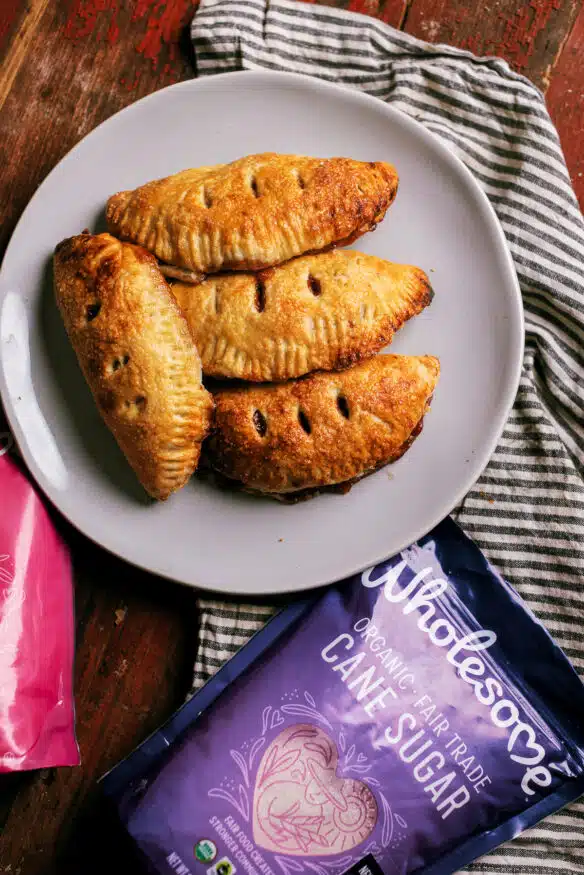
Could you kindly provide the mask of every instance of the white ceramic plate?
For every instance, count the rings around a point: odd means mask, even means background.
[[[501,432],[518,386],[523,344],[522,310],[518,285],[502,232],[488,201],[461,162],[420,125],[375,98],[301,76],[263,72],[245,72],[188,81],[157,92],[110,118],[73,149],[48,176],[26,209],[7,249],[0,279],[0,385],[7,414],[25,460],[43,490],[62,513],[90,538],[132,563],[181,582],[228,593],[263,594],[306,589],[343,577],[393,554],[430,530],[466,493],[485,466]],[[264,151],[391,161],[401,175],[398,197],[378,230],[355,243],[359,249],[394,261],[417,264],[429,273],[436,293],[432,306],[403,329],[391,347],[393,352],[438,355],[442,366],[441,378],[422,434],[402,460],[364,480],[345,496],[327,495],[293,506],[220,491],[196,478],[166,503],[154,505],[145,496],[98,414],[69,345],[52,298],[50,258],[57,242],[84,229],[103,230],[104,204],[110,194],[192,166],[213,164]]]

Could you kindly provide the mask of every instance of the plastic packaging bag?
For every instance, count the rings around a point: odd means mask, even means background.
[[[68,552],[37,492],[8,451],[11,440],[7,433],[0,433],[0,772],[8,772],[79,763],[79,753],[75,739],[72,682],[74,645],[73,605],[71,568]]]
[[[397,556],[324,592],[283,610],[201,689],[174,717],[104,779],[105,791],[114,799],[123,823],[152,870],[159,873],[226,875],[349,875],[448,875],[584,793],[584,687],[568,660],[514,591],[456,525],[448,519],[427,536]]]

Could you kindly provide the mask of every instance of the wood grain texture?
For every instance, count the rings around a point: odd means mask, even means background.
[[[0,110],[1,110],[14,84],[15,79],[24,62],[28,57],[41,20],[46,10],[49,0],[34,0],[22,13],[19,18],[18,30],[9,44],[3,58],[0,76]],[[16,16],[8,14],[5,9],[4,15],[3,30],[5,35]]]
[[[443,42],[467,49],[479,55],[496,55],[505,58],[515,70],[526,75],[541,88],[546,88],[551,70],[576,17],[581,0],[489,0],[485,3],[475,3],[470,0],[411,0],[405,16],[404,30],[420,38],[433,42]]]
[[[584,4],[583,4],[570,34],[567,39],[553,71],[550,75],[550,84],[546,95],[546,99],[550,113],[557,127],[568,167],[580,206],[584,211],[584,25]]]
[[[0,124],[0,158],[3,168],[0,183],[0,255],[4,250],[17,219],[40,183],[57,162],[84,136],[98,124],[119,110],[152,91],[193,75],[187,26],[196,5],[182,0],[169,0],[164,4],[151,0],[139,0],[122,4],[114,0],[64,0],[55,4],[45,0],[34,0],[29,5],[21,4],[27,9],[6,53],[0,80],[0,104],[3,108]]]
[[[65,525],[75,564],[77,615],[77,656],[75,674],[78,732],[82,755],[82,767],[0,777],[0,872],[21,875],[138,871],[134,864],[127,864],[104,814],[96,808],[96,778],[128,752],[177,707],[188,689],[195,649],[195,593],[139,571],[110,556]],[[186,27],[197,4],[183,0],[0,0],[0,103],[3,109],[0,118],[0,255],[21,212],[45,176],[74,144],[104,119],[149,92],[193,75],[193,59]],[[584,193],[581,139],[584,125],[582,56],[584,37],[583,0],[490,0],[478,5],[473,0],[324,0],[331,4],[370,14],[428,40],[449,42],[478,52],[499,54],[539,85],[550,83],[547,100],[559,129],[570,170],[582,198]]]
[[[26,8],[23,7],[21,0],[4,0],[0,5],[0,59],[3,63],[6,50],[12,43],[12,36],[17,30],[19,26],[21,18],[26,14]]]

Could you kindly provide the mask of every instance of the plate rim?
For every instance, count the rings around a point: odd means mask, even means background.
[[[354,88],[305,74],[260,69],[232,71],[188,79],[154,91],[120,109],[94,127],[71,148],[50,170],[27,203],[10,236],[0,267],[0,307],[9,287],[5,275],[5,264],[18,229],[26,220],[54,173],[65,163],[75,159],[75,153],[86,140],[125,113],[130,114],[149,101],[161,100],[170,91],[212,88],[228,81],[255,80],[262,84],[275,85],[279,82],[336,95],[376,108],[423,140],[460,176],[473,191],[485,211],[511,285],[515,294],[508,297],[512,305],[516,338],[511,351],[514,356],[512,372],[508,374],[505,389],[498,400],[490,439],[472,465],[461,487],[443,507],[443,512],[434,515],[431,522],[418,527],[412,537],[395,550],[394,555],[427,534],[458,505],[484,472],[499,442],[515,400],[520,383],[524,354],[525,335],[524,312],[521,291],[512,256],[499,219],[485,192],[464,162],[435,134],[418,121],[380,98]],[[89,531],[86,523],[76,521],[73,514],[61,508],[58,501],[59,489],[53,489],[27,449],[27,443],[6,384],[4,369],[0,366],[0,394],[8,423],[19,452],[36,484],[50,503],[75,529],[101,548],[125,562],[160,578],[191,587],[205,593],[236,597],[278,596],[312,591],[358,573],[389,558],[386,552],[363,563],[358,561],[339,576],[319,573],[317,580],[259,591],[239,582],[238,588],[212,587],[193,578],[181,579],[138,558],[130,558],[119,550],[105,544]]]

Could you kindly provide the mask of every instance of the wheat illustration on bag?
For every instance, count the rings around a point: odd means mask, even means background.
[[[10,556],[7,554],[0,554],[0,584],[10,584],[13,579],[13,574],[6,566],[10,561]]]

